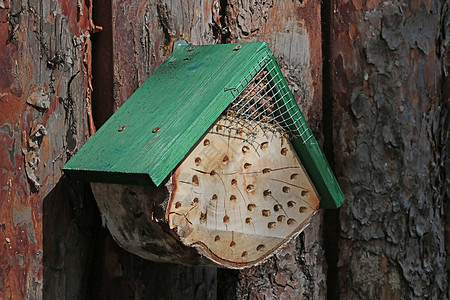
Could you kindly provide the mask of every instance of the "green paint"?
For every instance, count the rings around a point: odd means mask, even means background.
[[[229,87],[235,87],[269,52],[275,66],[276,62],[266,43],[244,43],[239,50],[235,51],[236,44],[196,46],[192,51],[192,46],[178,46],[172,54],[122,106],[76,154],[63,168],[64,172],[73,179],[89,181],[159,186],[234,99]],[[343,195],[330,168],[317,144],[306,144],[293,140],[294,147],[297,151],[321,197],[321,208],[336,208],[343,202]],[[294,111],[299,109],[295,103]],[[281,72],[277,65],[276,72]],[[287,91],[292,98],[291,92]]]

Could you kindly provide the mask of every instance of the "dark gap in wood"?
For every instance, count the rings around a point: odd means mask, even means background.
[[[172,36],[170,32],[171,23],[170,22],[168,9],[167,5],[160,2],[156,5],[157,14],[160,27],[164,35],[165,39],[165,46],[170,46],[172,42]]]
[[[92,35],[92,85],[93,89],[92,94],[92,112],[95,126],[98,130],[114,112],[113,73],[114,75],[113,58],[113,45],[112,22],[112,0],[93,0],[93,20],[94,24],[104,29]]]
[[[217,300],[237,300],[237,293],[236,295],[238,281],[240,271],[236,270],[217,268]]]
[[[104,276],[105,270],[105,258],[106,240],[109,234],[108,230],[102,226],[101,222],[100,213],[95,202],[95,200],[92,195],[92,200],[95,206],[96,219],[95,221],[96,225],[96,229],[95,236],[92,237],[93,241],[93,246],[90,250],[93,258],[89,266],[87,266],[88,271],[87,282],[88,287],[87,290],[87,295],[86,299],[103,299],[105,294]]]
[[[447,188],[442,188],[443,201],[444,219],[444,237],[446,248],[447,257],[450,257],[450,200],[450,189],[447,184]],[[445,77],[445,73],[443,71],[443,81],[441,90],[442,108],[442,112],[441,116],[444,116],[446,110],[448,113],[450,110],[450,77]],[[447,117],[443,124],[441,133],[443,137],[446,136],[448,137],[448,133],[443,135],[442,131],[449,131],[450,126],[450,118]],[[443,142],[439,147],[439,153],[445,153],[446,149],[450,148],[450,141],[444,142],[444,139]],[[450,174],[447,167],[447,172],[441,172],[443,180],[442,182],[448,182]],[[447,156],[445,165],[449,166],[448,165],[449,158],[447,153]],[[448,268],[447,275],[450,279],[450,268]],[[447,288],[448,293],[450,293],[450,288]],[[447,127],[447,130],[443,129]]]
[[[60,299],[71,298],[67,295],[77,295],[76,299],[101,299],[97,297],[90,297],[91,291],[97,291],[98,287],[91,283],[97,277],[96,270],[93,266],[96,262],[96,255],[91,251],[97,247],[97,239],[102,229],[99,211],[88,183],[69,180],[67,176],[62,176],[52,190],[47,194],[43,200],[42,208],[44,217],[42,226],[43,238],[43,287],[42,294],[44,299]],[[70,247],[78,242],[79,248]],[[58,281],[62,276],[66,282]]]
[[[334,169],[333,125],[333,113],[332,82],[331,65],[332,53],[331,49],[333,18],[332,10],[334,1],[322,1],[321,10],[322,40],[322,46],[323,64],[322,68],[323,72],[322,76],[323,80],[322,84],[323,102],[322,116],[324,143],[323,147],[324,153],[332,169]],[[338,267],[337,266],[338,260],[339,210],[325,210],[324,215],[324,238],[324,244],[325,256],[327,264],[327,299],[339,299]]]
[[[112,23],[112,0],[93,0],[93,23],[98,26],[102,26],[103,30],[92,34],[92,59],[91,63],[92,69],[92,79],[91,81],[93,90],[91,96],[92,113],[95,127],[99,129],[114,112],[113,77],[113,46]],[[93,259],[89,267],[88,284],[87,299],[100,299],[104,298],[105,292],[105,252],[107,240],[109,233],[107,229],[102,226],[100,216],[96,222],[98,230],[94,238],[95,242],[92,251]],[[96,204],[95,203],[96,215],[101,216]]]
[[[228,26],[227,9],[228,5],[228,0],[220,0],[220,13],[219,11],[220,16],[220,20],[221,26],[220,31],[221,29],[220,36],[220,43],[223,44],[229,43],[231,34]]]

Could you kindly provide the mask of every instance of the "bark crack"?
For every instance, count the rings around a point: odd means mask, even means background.
[[[331,71],[331,54],[332,22],[332,2],[328,1],[323,1],[321,7],[322,43],[322,56],[323,54],[322,76],[323,80],[322,85],[322,115],[322,127],[324,139],[323,149],[326,157],[332,169],[334,169],[333,120],[332,76]],[[339,209],[335,210],[326,210],[324,213],[324,238],[324,243],[323,247],[325,251],[325,257],[327,265],[327,299],[339,299],[338,280],[338,270],[337,266],[338,260],[338,232],[339,224],[338,215]]]

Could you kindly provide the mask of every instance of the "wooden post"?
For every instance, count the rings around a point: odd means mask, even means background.
[[[448,214],[445,210],[448,200],[448,162],[449,127],[448,68],[448,42],[442,42],[449,31],[449,19],[448,1],[374,1],[358,2],[334,1],[332,52],[334,141],[336,173],[346,194],[346,201],[340,210],[339,269],[339,294],[341,299],[364,298],[396,299],[405,298],[427,298],[440,299],[448,297],[448,233],[443,225],[448,221]]]
[[[81,147],[89,135],[87,106],[89,102],[90,55],[89,8],[85,1],[7,1],[0,2],[0,183],[0,299],[53,299],[57,296],[64,298],[84,298],[87,294],[87,286],[81,279],[91,258],[91,254],[88,250],[97,227],[92,225],[96,215],[96,209],[91,195],[89,199],[88,185],[75,185],[61,179],[61,169],[69,157]]]

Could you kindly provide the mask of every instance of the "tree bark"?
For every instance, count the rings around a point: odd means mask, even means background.
[[[443,225],[448,220],[449,146],[448,51],[449,18],[448,1],[368,1],[363,4],[357,1],[335,1],[334,8],[332,51],[332,63],[334,108],[334,149],[336,173],[347,198],[340,211],[339,268],[339,294],[342,299],[358,298],[373,299],[448,299],[448,232]]]
[[[88,282],[80,280],[87,272],[92,255],[87,249],[92,246],[92,236],[95,232],[94,220],[98,219],[96,209],[87,185],[69,183],[61,178],[61,168],[70,156],[79,149],[88,137],[89,69],[90,65],[89,8],[85,2],[63,1],[0,1],[0,138],[2,142],[0,148],[0,181],[2,185],[0,198],[0,299],[39,299],[67,298],[86,298]]]

